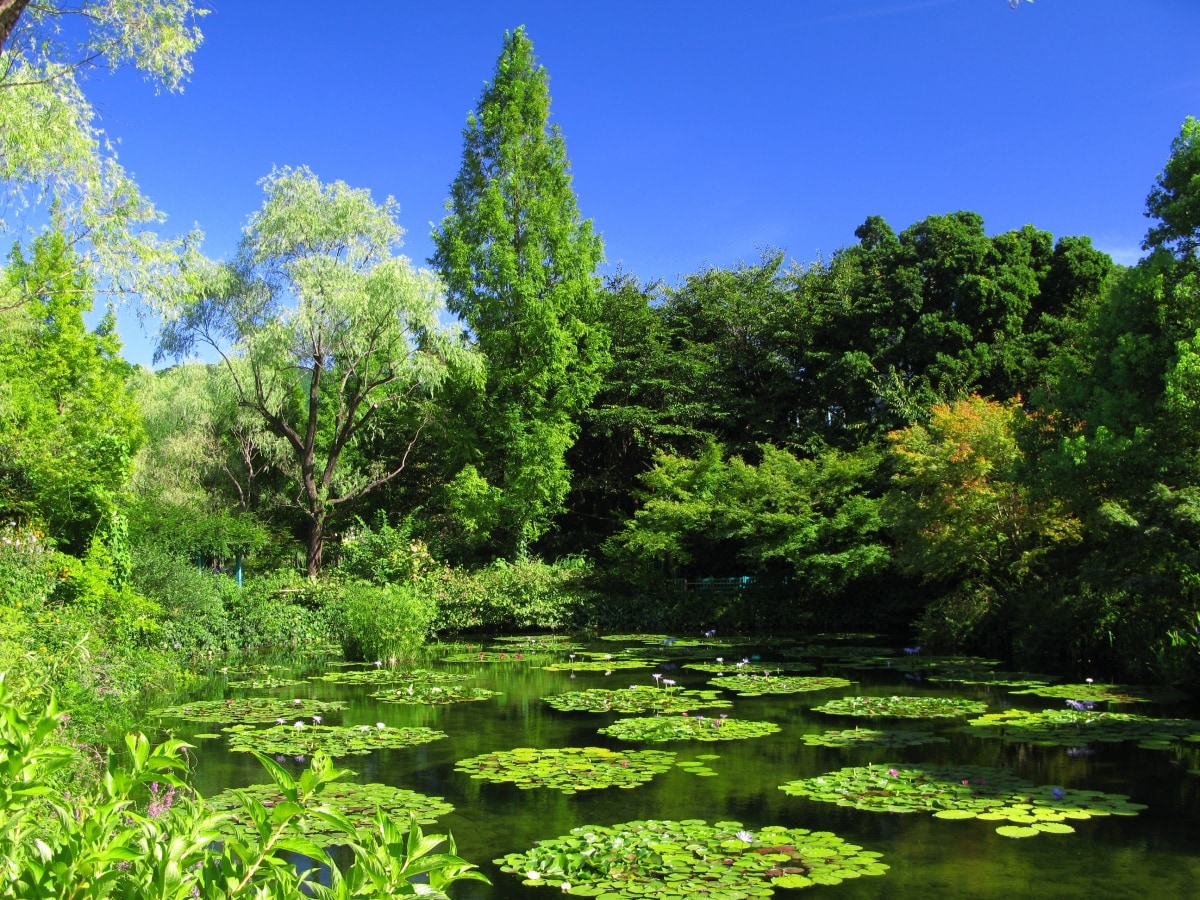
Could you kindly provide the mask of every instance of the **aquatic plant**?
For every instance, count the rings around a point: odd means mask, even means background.
[[[365,754],[377,749],[409,747],[448,737],[444,732],[426,727],[389,727],[380,722],[375,725],[343,726],[309,725],[301,727],[293,725],[278,725],[264,729],[230,730],[229,745],[231,750],[304,757],[320,752],[333,757]]]
[[[1075,830],[1067,821],[1112,815],[1135,815],[1146,806],[1130,802],[1126,795],[1051,786],[1038,786],[1003,769],[977,766],[892,766],[884,764],[846,768],[814,778],[791,781],[779,787],[788,794],[868,811],[898,813],[926,812],[945,819],[977,818],[988,821],[1005,821],[1012,824],[996,828],[999,834],[1010,837],[1029,837],[1041,833],[1067,834]]]
[[[530,653],[515,649],[498,651],[473,651],[456,653],[443,657],[441,661],[455,663],[471,663],[476,662],[543,665],[554,661],[553,655],[542,652]]]
[[[747,675],[752,674],[795,672],[814,672],[816,667],[810,664],[797,662],[772,662],[766,663],[732,659],[729,661],[719,660],[715,662],[695,662],[683,664],[682,668],[721,675],[726,673]]]
[[[268,690],[288,686],[293,686],[304,683],[300,680],[290,678],[266,676],[268,677],[236,680],[227,682],[227,686],[231,688],[263,690]]]
[[[766,736],[780,731],[780,726],[772,722],[736,719],[725,716],[711,717],[697,716],[663,716],[619,719],[610,725],[598,729],[598,733],[628,741],[662,742],[674,740],[691,740],[714,741],[743,739]]]
[[[587,660],[576,660],[560,661],[543,665],[539,668],[551,671],[597,671],[610,672],[618,670],[643,669],[656,665],[658,661],[653,659],[613,659]]]
[[[391,703],[430,705],[442,705],[483,700],[496,696],[500,696],[500,692],[479,687],[456,684],[434,684],[412,681],[404,686],[379,690],[368,694],[372,698]]]
[[[472,777],[497,783],[510,782],[523,789],[544,787],[554,789],[566,794],[573,794],[579,791],[612,787],[633,788],[648,781],[655,775],[669,770],[675,760],[675,753],[655,750],[620,751],[597,747],[548,749],[518,748],[507,751],[497,751],[457,761],[455,769]]]
[[[401,669],[386,667],[346,671],[331,671],[309,677],[313,680],[344,684],[364,684],[371,685],[413,681],[460,682],[468,680],[473,676],[464,673],[444,672],[422,669]]]
[[[611,712],[632,713],[656,711],[666,713],[688,713],[695,710],[714,708],[726,708],[732,706],[732,701],[720,698],[718,690],[692,690],[675,687],[659,688],[648,685],[635,685],[625,689],[604,689],[596,688],[579,691],[567,692],[546,697],[545,701],[554,708],[563,711]]]
[[[233,723],[263,723],[275,721],[281,718],[309,717],[313,715],[343,709],[345,704],[339,701],[324,701],[305,698],[282,699],[257,697],[253,698],[231,698],[223,700],[196,701],[186,704],[154,710],[151,714],[163,718],[179,718],[191,721]]]
[[[1045,709],[1040,712],[1015,709],[984,715],[968,721],[964,733],[1010,741],[1028,742],[1039,745],[1077,747],[1093,742],[1111,743],[1131,740],[1148,749],[1162,749],[1184,737],[1200,733],[1200,721],[1190,719],[1156,718],[1132,714],[1069,709]]]
[[[750,831],[737,822],[718,822],[710,826],[702,819],[633,821],[611,826],[587,825],[575,828],[567,835],[538,841],[529,851],[509,854],[493,861],[505,872],[519,876],[525,885],[545,885],[569,894],[607,898],[689,898],[698,896],[731,900],[772,896],[774,887],[792,888],[837,884],[845,879],[884,874],[889,867],[881,861],[882,854],[851,844],[830,832],[767,826]]]
[[[812,710],[829,714],[872,717],[929,718],[952,717],[984,712],[987,707],[986,703],[966,699],[912,695],[884,697],[864,696],[847,697],[831,700]]]
[[[1139,694],[1136,690],[1115,685],[1106,686],[1093,683],[1078,684],[1034,685],[1022,690],[1015,690],[1010,693],[1018,695],[1032,695],[1045,698],[1054,698],[1087,703],[1105,702],[1128,703],[1147,702],[1147,698]]]
[[[794,676],[773,674],[769,671],[761,675],[741,673],[713,678],[708,683],[715,687],[732,691],[744,696],[758,696],[770,694],[782,694],[817,691],[849,687],[855,682],[842,678],[829,676]]]

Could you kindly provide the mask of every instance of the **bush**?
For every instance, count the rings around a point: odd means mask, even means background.
[[[241,590],[232,579],[214,577],[222,593],[227,625],[222,643],[226,650],[287,646],[313,646],[335,640],[335,633],[331,625],[326,587],[291,572],[281,572],[245,579]]]
[[[229,630],[224,599],[229,580],[200,570],[195,562],[157,545],[139,547],[133,555],[131,583],[138,592],[156,600],[164,611],[159,639],[162,647],[189,652],[209,652],[224,649],[224,638]]]
[[[585,624],[592,596],[586,585],[589,568],[583,560],[571,559],[554,565],[535,560],[524,560],[516,563],[496,562],[490,567],[472,572],[446,569],[432,580],[437,597],[437,616],[434,627],[437,632],[454,633],[476,630],[498,631],[559,630],[581,627]]]
[[[345,658],[349,660],[379,660],[410,657],[429,639],[436,614],[436,601],[422,584],[409,582],[379,585],[364,581],[352,581],[338,585],[340,596],[333,604],[333,621]]]

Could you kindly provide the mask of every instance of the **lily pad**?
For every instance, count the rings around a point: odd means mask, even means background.
[[[531,664],[540,665],[552,662],[553,658],[550,654],[543,652],[528,652],[518,649],[511,650],[463,652],[451,654],[442,658],[444,662],[460,663],[483,662],[490,663],[523,664]]]
[[[868,729],[854,729],[838,731],[827,731],[821,734],[804,734],[801,739],[810,746],[823,746],[833,748],[848,748],[873,747],[894,749],[933,743],[948,743],[946,738],[924,732],[900,731],[883,731]]]
[[[279,725],[265,729],[238,731],[229,736],[230,749],[236,751],[257,751],[264,754],[309,755],[319,751],[333,757],[366,754],[378,749],[414,746],[448,737],[444,732],[426,727],[409,727],[399,728],[376,725],[343,726],[306,725],[300,722],[301,728],[294,725]]]
[[[655,775],[669,770],[675,760],[675,753],[655,750],[622,751],[596,747],[549,749],[518,748],[508,751],[499,751],[461,760],[455,766],[456,770],[469,774],[473,778],[499,783],[510,782],[523,789],[547,787],[571,794],[584,790],[618,787],[631,788],[648,781]]]
[[[682,668],[721,675],[762,675],[766,673],[801,672],[810,672],[815,670],[815,666],[806,663],[781,661],[765,663],[745,660],[738,660],[730,662],[695,662],[683,664]]]
[[[666,716],[619,719],[609,726],[600,728],[598,732],[622,740],[656,742],[676,740],[695,740],[712,741],[744,739],[764,736],[780,731],[780,726],[772,722],[744,720],[725,717],[698,716]]]
[[[345,782],[328,783],[321,789],[321,800],[348,817],[363,836],[375,828],[374,818],[377,808],[402,819],[411,814],[420,824],[433,824],[437,818],[452,812],[455,808],[442,798],[384,784],[356,784]],[[270,810],[285,799],[275,784],[260,784],[237,789],[226,790],[208,799],[207,803],[213,810],[231,814],[230,819],[219,826],[222,833],[237,836],[254,834],[254,825],[240,803],[238,793],[256,799]],[[325,836],[336,833],[332,828],[326,830],[315,817],[310,817],[306,834],[310,836]]]
[[[259,678],[253,678],[230,681],[226,685],[231,688],[262,690],[275,689],[281,687],[303,684],[302,680],[282,677],[267,676]]]
[[[541,666],[542,669],[553,671],[598,671],[609,672],[617,670],[640,669],[649,668],[657,664],[657,660],[649,659],[613,659],[580,659],[555,662]]]
[[[404,682],[429,682],[436,683],[459,682],[469,680],[472,676],[462,673],[444,672],[422,669],[402,669],[384,666],[379,668],[345,671],[332,671],[309,677],[315,680],[345,684],[364,684],[371,685]]]
[[[686,713],[700,709],[732,707],[732,702],[721,698],[716,690],[690,690],[674,687],[658,687],[647,685],[636,685],[626,689],[592,689],[562,693],[545,698],[546,702],[554,708],[563,711],[614,712],[627,713],[647,712]]]
[[[941,818],[978,818],[1024,826],[1111,815],[1134,815],[1146,806],[1130,802],[1128,796],[1089,790],[1036,785],[1003,769],[974,766],[890,766],[886,764],[846,768],[814,778],[791,781],[779,787],[788,794],[864,810],[884,812],[926,812]],[[1053,833],[1070,833],[1060,828],[1041,829]]]
[[[499,696],[501,692],[474,686],[450,683],[434,684],[413,681],[403,686],[383,689],[370,693],[369,697],[386,702],[416,705],[446,705],[456,703],[477,701]]]
[[[285,719],[318,715],[344,708],[345,704],[339,701],[323,701],[304,698],[284,699],[260,698],[233,698],[222,700],[197,701],[187,704],[154,710],[151,714],[163,718],[181,718],[189,721],[235,723],[264,723]]]
[[[844,678],[827,676],[795,676],[772,674],[737,674],[713,678],[708,682],[711,686],[733,691],[744,696],[758,696],[770,694],[782,694],[817,691],[849,687],[854,683]]]
[[[721,822],[711,826],[702,820],[646,820],[608,826],[584,825],[558,838],[542,840],[525,853],[511,853],[494,861],[503,871],[517,875],[528,885],[546,885],[569,894],[607,898],[683,897],[695,894],[726,900],[771,896],[774,887],[797,888],[815,884],[835,884],[847,878],[884,874],[889,867],[881,861],[882,854],[851,844],[832,833],[768,826],[751,833],[736,822]]]
[[[1021,695],[1033,695],[1046,698],[1055,698],[1086,703],[1105,702],[1126,703],[1147,702],[1148,698],[1141,696],[1134,690],[1115,685],[1111,686],[1085,683],[1079,684],[1037,685],[1021,690],[1015,690],[1010,693]]]
[[[814,708],[814,711],[838,715],[877,717],[924,718],[953,717],[984,712],[988,706],[983,702],[960,698],[937,697],[920,695],[885,697],[859,696],[834,699]]]
[[[1109,743],[1133,740],[1141,747],[1155,749],[1200,731],[1200,721],[1189,719],[1155,718],[1132,714],[1066,709],[1052,709],[1039,712],[1016,709],[989,714],[970,720],[965,732],[981,736],[1048,746],[1078,747],[1093,742]]]

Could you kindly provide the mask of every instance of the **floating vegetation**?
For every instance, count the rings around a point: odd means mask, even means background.
[[[506,663],[545,664],[553,661],[553,657],[549,654],[544,652],[526,652],[514,649],[498,651],[477,651],[457,653],[443,657],[443,662],[460,663],[483,662],[496,663]]]
[[[675,760],[675,753],[656,750],[639,750],[623,751],[597,747],[550,749],[517,748],[509,751],[499,751],[461,760],[455,766],[456,770],[469,774],[472,778],[486,780],[496,783],[509,782],[522,789],[551,788],[566,794],[573,794],[579,791],[612,787],[633,788],[670,769]]]
[[[300,679],[268,676],[264,678],[254,678],[231,681],[227,682],[227,686],[231,688],[262,690],[275,689],[281,687],[298,685],[303,683]]]
[[[344,684],[365,684],[370,685],[401,682],[434,682],[441,683],[467,681],[471,676],[461,673],[441,672],[423,669],[400,669],[384,667],[361,670],[345,671],[333,671],[310,677],[315,680]]]
[[[704,777],[715,776],[717,773],[707,766],[707,760],[719,759],[719,755],[713,754],[701,754],[695,760],[687,761],[676,761],[675,766],[691,774]]]
[[[232,698],[224,700],[196,701],[188,704],[155,710],[150,714],[165,718],[181,718],[191,721],[233,723],[265,723],[287,718],[308,717],[342,709],[345,704],[339,701],[323,701],[304,698],[284,699],[260,698]]]
[[[674,687],[658,687],[647,685],[635,685],[625,689],[604,689],[596,688],[579,691],[567,692],[546,697],[545,701],[554,708],[563,711],[611,712],[632,713],[646,712],[687,713],[700,709],[732,707],[732,701],[720,698],[717,690],[691,690]]]
[[[1037,673],[1017,672],[971,667],[958,667],[951,666],[938,668],[925,674],[925,679],[934,683],[953,683],[994,687],[1017,688],[1036,687],[1049,684],[1051,677]]]
[[[712,679],[708,682],[712,686],[733,691],[744,696],[759,696],[769,694],[783,694],[816,691],[848,687],[854,683],[844,678],[825,676],[804,676],[740,674],[723,676]]]
[[[448,737],[445,732],[425,727],[390,727],[383,724],[352,726],[329,726],[299,722],[289,725],[278,725],[265,729],[230,729],[229,744],[231,750],[244,752],[255,751],[265,754],[282,754],[290,756],[308,756],[319,751],[331,757],[366,754],[379,749],[410,747]]]
[[[563,652],[576,649],[580,646],[567,636],[552,634],[543,634],[539,635],[513,635],[499,636],[493,639],[498,645],[503,645],[500,649],[520,649],[531,652]],[[516,648],[512,645],[521,645]]]
[[[1087,704],[1099,702],[1132,703],[1147,702],[1147,698],[1130,689],[1117,686],[1107,686],[1091,683],[1078,684],[1038,685],[1010,692],[1019,695],[1033,695],[1046,698],[1055,698]]]
[[[610,672],[618,670],[641,669],[652,667],[658,663],[653,659],[622,659],[612,658],[597,660],[572,660],[556,662],[541,666],[542,669],[553,671],[593,671]]]
[[[1044,710],[1040,712],[1015,709],[989,714],[970,720],[964,732],[980,736],[1047,746],[1077,747],[1094,741],[1105,742],[1138,741],[1138,746],[1149,749],[1166,749],[1174,741],[1200,732],[1200,720],[1157,718],[1131,714],[1069,709]]]
[[[680,898],[707,897],[725,900],[772,896],[774,887],[789,888],[837,884],[846,879],[884,874],[889,867],[881,861],[882,854],[848,843],[833,833],[769,826],[750,832],[738,822],[719,822],[709,826],[703,819],[633,821],[611,826],[587,825],[574,828],[568,835],[542,840],[525,853],[510,853],[494,861],[503,871],[520,876],[526,885],[546,885],[566,893],[615,900],[619,898]]]
[[[442,798],[382,784],[356,784],[345,782],[335,782],[324,785],[320,794],[321,800],[349,818],[359,832],[364,834],[375,828],[376,808],[403,819],[410,814],[421,824],[433,824],[437,818],[454,811],[454,807]],[[275,784],[259,784],[219,793],[206,801],[214,811],[232,814],[230,819],[220,825],[221,832],[234,836],[255,834],[255,827],[239,801],[238,794],[242,794],[261,802],[269,811],[285,799]],[[335,828],[323,829],[319,817],[306,817],[308,836],[327,836],[338,833]]]
[[[819,734],[806,734],[801,737],[804,743],[811,746],[821,746],[839,749],[864,747],[896,749],[934,743],[948,743],[946,738],[923,732],[901,731],[882,731],[867,729],[855,729],[839,731],[829,731]]]
[[[765,736],[780,731],[780,726],[772,722],[735,719],[724,716],[709,717],[693,716],[648,717],[619,719],[610,725],[600,728],[598,732],[621,740],[655,742],[678,740],[698,740],[711,741],[744,739]]]
[[[370,697],[386,702],[418,705],[443,705],[456,703],[477,701],[500,695],[500,692],[479,687],[459,684],[433,684],[413,681],[402,687],[384,689],[370,693]]]
[[[950,670],[981,672],[1001,666],[1001,661],[987,658],[956,655],[923,655],[918,652],[907,652],[915,648],[908,648],[903,656],[877,652],[875,656],[857,656],[852,660],[848,659],[838,664],[844,667],[858,669],[892,669],[904,672]]]
[[[946,819],[976,818],[1012,824],[997,828],[998,833],[1010,837],[1029,837],[1043,832],[1061,834],[1074,832],[1069,821],[1112,815],[1135,815],[1146,806],[1130,802],[1126,795],[1050,786],[1038,786],[1005,770],[978,766],[918,766],[902,768],[885,764],[846,768],[825,775],[786,783],[779,788],[789,794],[869,811],[898,813],[925,812]]]
[[[809,664],[796,662],[774,662],[770,663],[752,662],[748,660],[741,660],[728,663],[723,661],[711,662],[696,662],[683,664],[682,668],[721,675],[726,673],[742,675],[787,672],[810,672],[815,670],[815,666]]]
[[[986,703],[967,699],[923,696],[896,696],[888,697],[856,696],[834,699],[812,709],[819,712],[838,715],[878,717],[921,718],[953,717],[986,712]]]

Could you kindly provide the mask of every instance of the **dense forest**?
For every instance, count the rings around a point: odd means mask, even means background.
[[[735,267],[702,269],[671,285],[621,272],[601,279],[602,239],[577,206],[563,136],[550,122],[548,80],[523,29],[513,30],[464,130],[462,159],[427,272],[401,257],[395,204],[299,167],[273,170],[233,260],[219,263],[137,231],[155,213],[98,142],[77,72],[115,53],[171,90],[186,76],[198,36],[187,0],[158,0],[161,18],[125,17],[123,4],[107,4],[78,48],[32,42],[54,5],[0,2],[0,171],[8,186],[51,203],[50,223],[36,239],[16,241],[0,274],[0,668],[16,696],[38,697],[52,686],[78,711],[71,726],[80,741],[107,740],[131,723],[149,688],[185,683],[198,657],[253,647],[336,641],[351,659],[397,656],[433,637],[480,630],[613,629],[794,631],[856,629],[892,633],[931,649],[986,653],[1025,664],[1200,686],[1200,122],[1188,118],[1149,187],[1144,259],[1121,268],[1083,236],[1054,236],[1033,226],[993,235],[975,212],[938,213],[902,227],[867,217],[850,246],[803,266],[774,251]],[[161,323],[157,372],[125,362],[111,312],[94,328],[84,324],[97,301],[135,291]],[[42,141],[46,121],[60,128],[59,141]],[[216,363],[189,362],[202,347]]]

